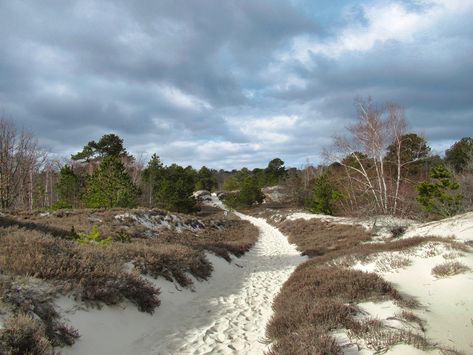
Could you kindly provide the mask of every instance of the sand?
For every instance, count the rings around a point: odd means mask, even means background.
[[[261,354],[270,346],[265,343],[265,327],[272,314],[271,304],[282,285],[298,264],[305,260],[278,230],[263,220],[237,213],[240,218],[248,220],[260,229],[260,238],[252,249],[241,258],[234,258],[231,264],[211,254],[207,255],[215,268],[209,281],[201,282],[195,281],[194,292],[187,289],[179,290],[171,283],[161,279],[152,281],[161,289],[161,305],[153,315],[141,313],[131,303],[113,307],[106,306],[101,309],[77,309],[77,304],[66,298],[59,299],[58,305],[69,322],[80,331],[81,338],[71,347],[61,349],[62,354],[253,354]],[[214,205],[219,205],[219,201],[214,201]]]

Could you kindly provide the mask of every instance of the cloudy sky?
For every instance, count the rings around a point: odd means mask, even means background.
[[[129,151],[146,157],[155,152],[167,163],[175,162],[185,165],[231,168],[263,166],[273,157],[281,157],[288,165],[301,167],[307,159],[317,164],[320,151],[355,118],[354,98],[372,96],[376,102],[395,101],[405,108],[411,129],[425,135],[434,149],[441,151],[460,138],[473,135],[473,0],[162,0],[150,1],[106,0],[25,0],[0,2],[0,109],[5,116],[35,133],[41,143],[54,153],[66,156],[77,151],[88,141],[113,132],[124,138]]]

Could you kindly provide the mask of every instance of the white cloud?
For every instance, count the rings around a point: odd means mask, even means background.
[[[274,143],[282,143],[288,141],[290,136],[288,130],[294,127],[299,120],[298,116],[292,115],[280,115],[276,116],[266,117],[261,118],[253,117],[248,117],[244,118],[240,117],[230,117],[226,119],[227,123],[233,128],[238,130],[249,138],[256,140],[259,142]]]
[[[344,28],[333,38],[326,40],[319,40],[306,36],[301,36],[294,38],[291,49],[287,52],[280,54],[280,59],[284,62],[291,61],[295,59],[308,66],[312,64],[312,55],[321,55],[331,58],[337,58],[348,52],[366,52],[373,48],[376,44],[390,41],[411,42],[419,35],[427,33],[434,28],[437,22],[446,16],[451,16],[473,8],[473,0],[416,0],[416,4],[421,5],[422,11],[410,9],[400,2],[384,1],[378,1],[369,5],[361,5],[363,16],[365,21],[352,24]]]
[[[166,84],[162,84],[157,87],[157,90],[163,98],[174,106],[190,110],[199,111],[213,109],[212,105],[205,101],[197,97],[190,94],[184,92],[178,88],[174,86]]]

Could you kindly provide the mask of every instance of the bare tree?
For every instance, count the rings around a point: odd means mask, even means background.
[[[33,193],[33,178],[35,173],[41,166],[44,161],[45,156],[40,150],[36,139],[28,132],[24,130],[18,131],[13,123],[1,117],[0,122],[0,205],[2,209],[27,207],[32,209]]]
[[[407,126],[403,110],[400,106],[390,103],[380,107],[375,106],[370,99],[365,100],[359,99],[355,101],[357,110],[357,122],[348,128],[349,134],[344,136],[336,136],[333,149],[324,152],[325,158],[332,162],[337,162],[343,166],[348,179],[347,186],[348,197],[351,205],[360,207],[357,198],[357,194],[352,192],[358,190],[359,195],[370,195],[373,207],[369,209],[375,213],[390,214],[396,214],[398,210],[398,202],[400,198],[402,169],[407,162],[402,161],[402,145]],[[396,146],[396,163],[397,171],[394,184],[390,181],[391,177],[387,173],[385,163],[385,157],[388,146]]]

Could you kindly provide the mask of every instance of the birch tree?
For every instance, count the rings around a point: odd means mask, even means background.
[[[348,185],[353,192],[355,188],[360,196],[370,196],[367,213],[397,214],[401,190],[402,170],[407,163],[403,161],[402,150],[403,140],[407,126],[403,109],[398,105],[391,103],[378,107],[370,100],[357,99],[355,103],[357,114],[356,122],[347,128],[348,134],[336,136],[331,150],[325,151],[325,156],[329,161],[341,164],[345,169],[348,180]],[[394,150],[396,162],[396,174],[393,182],[386,170],[386,154],[388,146],[395,146]],[[356,194],[349,194],[350,204],[359,207],[361,202],[357,200]]]

